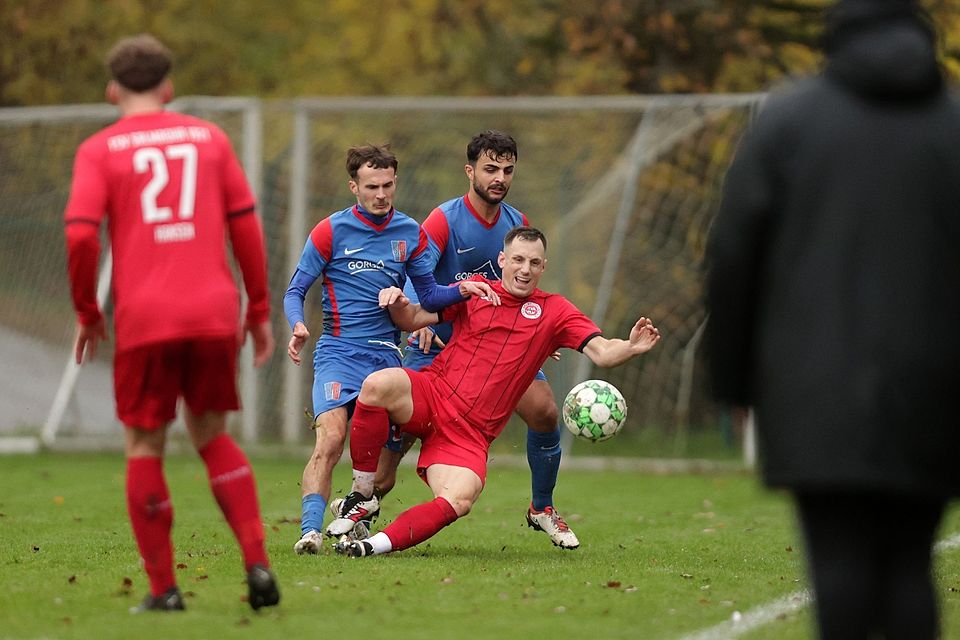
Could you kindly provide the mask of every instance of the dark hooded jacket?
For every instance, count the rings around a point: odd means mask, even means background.
[[[960,106],[944,89],[931,27],[911,2],[863,0],[841,2],[830,15],[824,41],[827,57],[824,71],[769,99],[743,139],[726,178],[723,199],[708,242],[708,356],[716,396],[733,404],[755,408],[763,474],[769,485],[803,489],[878,490],[937,496],[960,495],[960,401],[960,324]]]

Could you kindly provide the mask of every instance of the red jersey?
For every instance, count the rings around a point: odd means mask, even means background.
[[[235,335],[239,328],[239,294],[225,253],[228,232],[249,296],[248,322],[264,322],[269,312],[262,229],[255,213],[253,195],[226,134],[212,123],[191,116],[163,111],[125,117],[84,141],[77,151],[70,197],[65,212],[69,267],[74,303],[81,323],[90,325],[101,317],[95,298],[99,226],[106,215],[113,257],[112,289],[115,309],[116,345],[118,350],[164,340]]]
[[[446,399],[457,412],[483,433],[489,443],[498,436],[543,363],[553,352],[562,347],[582,350],[590,339],[602,333],[596,324],[564,297],[537,289],[527,298],[518,298],[507,292],[501,282],[476,277],[472,279],[487,282],[501,298],[501,306],[494,306],[485,299],[474,297],[445,309],[441,313],[441,320],[453,322],[453,334],[451,340],[425,371],[437,374],[438,394]]]

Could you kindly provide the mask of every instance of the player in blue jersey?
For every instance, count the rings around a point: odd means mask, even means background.
[[[312,230],[284,298],[284,310],[292,331],[287,354],[299,366],[301,352],[310,335],[305,322],[303,305],[307,291],[319,278],[322,282],[323,331],[314,351],[313,401],[316,441],[314,450],[304,470],[302,480],[302,500],[301,539],[293,546],[296,554],[317,553],[322,542],[321,532],[324,512],[330,494],[332,469],[342,455],[348,421],[365,375],[383,368],[400,366],[402,354],[399,345],[399,331],[392,325],[388,312],[378,306],[379,290],[391,286],[403,287],[409,275],[419,295],[428,301],[423,305],[438,309],[471,295],[494,295],[489,287],[478,287],[473,283],[462,283],[458,286],[438,286],[432,274],[432,265],[426,253],[427,239],[416,221],[393,208],[398,162],[388,146],[368,145],[349,149],[346,166],[350,177],[349,186],[358,203],[321,220]],[[352,506],[351,495],[346,498],[347,508]]]
[[[439,284],[458,283],[474,275],[499,280],[501,275],[497,262],[506,233],[515,226],[529,224],[526,215],[503,201],[511,186],[518,154],[515,139],[502,132],[490,130],[475,135],[467,146],[465,172],[470,185],[466,195],[445,202],[432,211],[422,225],[428,239],[426,254]],[[579,540],[553,506],[553,494],[561,459],[559,414],[555,399],[544,374],[541,370],[520,400],[516,410],[527,426],[527,456],[532,476],[532,498],[526,517],[528,525],[547,534],[554,545],[567,549],[578,548]],[[405,367],[419,370],[428,365],[451,336],[450,322],[412,333],[404,362]],[[393,440],[381,456],[376,485],[381,497],[395,485],[397,464],[412,442],[409,438],[402,444]],[[418,301],[415,293],[407,287],[406,294],[414,302]]]

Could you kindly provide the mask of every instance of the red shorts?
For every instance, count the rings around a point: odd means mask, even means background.
[[[475,472],[485,484],[489,443],[482,432],[468,423],[445,399],[436,393],[436,386],[433,382],[434,373],[403,369],[410,379],[412,387],[413,414],[409,422],[398,427],[403,432],[410,433],[420,438],[422,442],[416,472],[426,481],[426,469],[433,464],[443,464],[468,468]]]
[[[234,336],[219,338],[209,338],[159,342],[115,353],[114,361],[114,387],[118,417],[125,426],[151,430],[163,427],[175,418],[177,401],[181,395],[192,414],[199,415],[210,411],[223,412],[236,410],[240,407],[236,386],[238,343]]]

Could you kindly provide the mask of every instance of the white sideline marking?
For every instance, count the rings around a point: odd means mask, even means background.
[[[739,620],[730,619],[712,627],[689,635],[683,636],[682,640],[724,640],[736,637],[772,622],[781,616],[801,610],[811,602],[811,593],[807,590],[801,590],[750,610],[742,614]]]
[[[770,623],[785,615],[799,611],[812,602],[812,596],[809,590],[802,590],[757,607],[741,614],[738,620],[730,619],[714,626],[682,637],[681,640],[726,640],[739,637],[744,634]],[[937,542],[934,546],[934,554],[957,549],[960,545],[960,532],[946,539]]]

